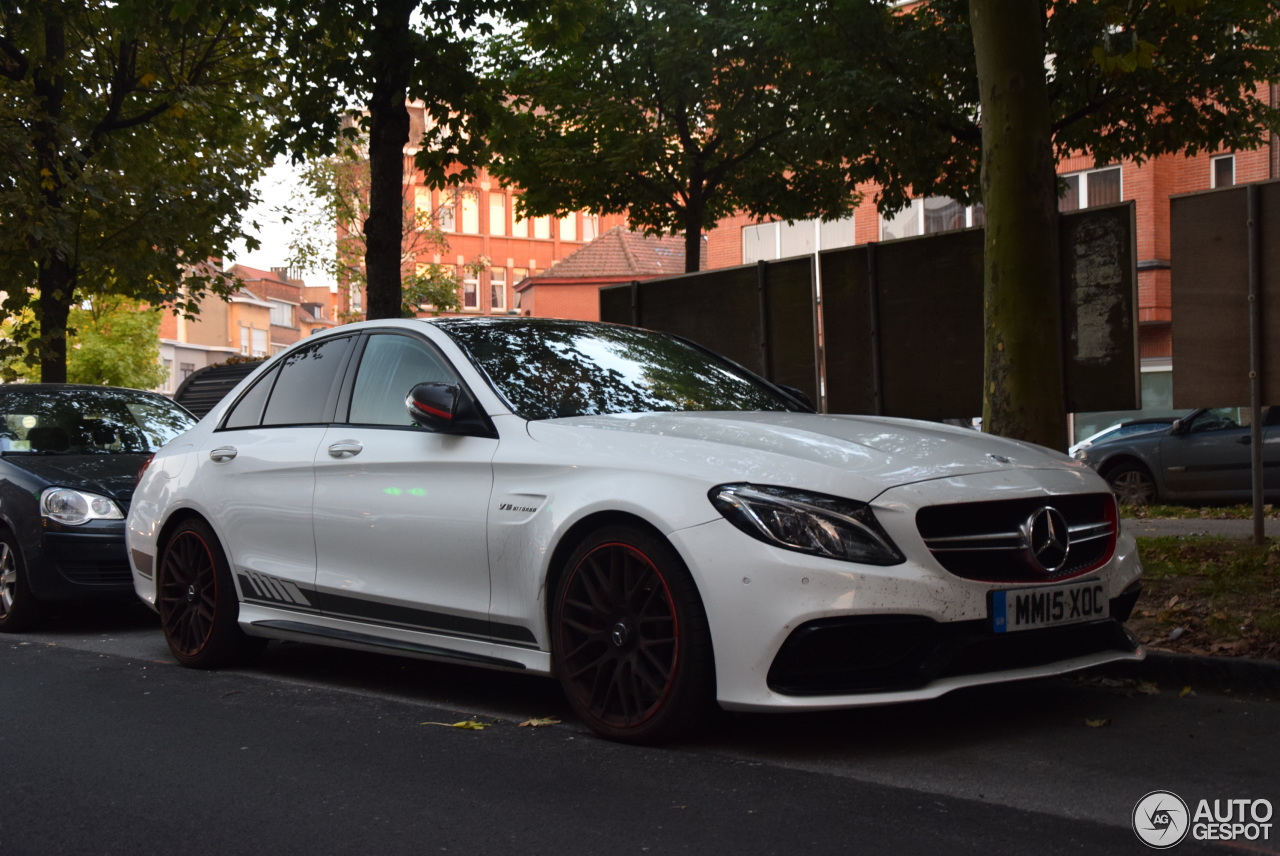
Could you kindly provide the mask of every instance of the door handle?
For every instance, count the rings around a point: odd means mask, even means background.
[[[331,457],[338,458],[342,458],[351,457],[360,453],[363,448],[362,444],[356,441],[342,441],[328,446],[328,452]]]
[[[234,459],[237,455],[237,451],[235,447],[227,446],[212,449],[208,455],[214,462],[222,462]]]

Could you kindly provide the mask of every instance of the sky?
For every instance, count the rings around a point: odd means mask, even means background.
[[[256,220],[261,228],[254,233],[261,243],[261,248],[249,253],[242,242],[232,246],[229,251],[228,264],[235,263],[266,271],[274,267],[283,267],[288,264],[289,246],[293,225],[282,223],[276,209],[305,191],[298,175],[298,169],[285,157],[277,161],[258,183],[257,188],[263,202],[250,209],[245,218],[246,222]],[[322,273],[307,272],[303,276],[308,285],[332,284]]]

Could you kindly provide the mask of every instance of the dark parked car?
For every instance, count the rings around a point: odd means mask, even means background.
[[[140,470],[155,450],[196,422],[187,411],[162,396],[134,389],[60,384],[11,384],[0,386],[0,632],[14,632],[37,625],[48,601],[109,596],[128,596],[134,591],[124,541],[124,521]]]
[[[1100,442],[1079,451],[1076,457],[1092,466],[1108,481],[1121,504],[1141,505],[1156,502],[1246,502],[1251,500],[1251,410],[1240,406],[1194,410],[1162,431]],[[1280,499],[1280,406],[1263,409],[1264,492],[1269,501]]]

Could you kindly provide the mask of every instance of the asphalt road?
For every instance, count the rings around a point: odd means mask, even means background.
[[[252,669],[211,673],[185,670],[173,663],[150,615],[134,608],[109,614],[70,613],[40,635],[0,637],[0,710],[0,856],[60,854],[527,854],[676,853],[790,854],[1147,853],[1129,826],[1134,804],[1151,790],[1170,790],[1187,800],[1280,799],[1280,706],[1269,699],[1151,686],[1094,677],[1049,680],[960,692],[926,704],[815,715],[731,715],[699,742],[661,749],[625,747],[597,739],[573,721],[550,680],[276,642]],[[1280,852],[1280,829],[1267,840],[1213,845],[1188,839],[1170,852]],[[558,726],[519,727],[533,716],[562,719]],[[487,724],[482,731],[449,727],[464,719]]]

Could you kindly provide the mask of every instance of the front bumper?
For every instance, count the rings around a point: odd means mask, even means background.
[[[67,527],[46,521],[35,548],[26,550],[30,586],[34,595],[43,600],[62,600],[101,596],[128,595],[133,592],[132,576],[125,550],[124,521],[92,521],[80,527]]]
[[[1012,585],[962,578],[944,570],[926,547],[915,525],[915,510],[927,504],[974,501],[992,496],[991,477],[971,476],[945,484],[915,485],[887,492],[873,504],[878,520],[906,557],[905,563],[887,567],[860,565],[777,549],[746,536],[724,520],[674,532],[669,536],[693,574],[707,612],[716,662],[717,698],[723,708],[738,710],[821,710],[930,699],[961,687],[1058,674],[1118,660],[1137,660],[1146,655],[1122,626],[1138,595],[1141,570],[1134,539],[1121,532],[1111,561],[1071,581],[1101,581],[1114,618],[1103,621],[998,635],[990,627],[989,595]],[[1054,471],[1041,471],[1018,485],[1016,476],[1003,476],[1002,495],[1053,495]],[[1062,493],[1081,489],[1070,473],[1062,478]]]

